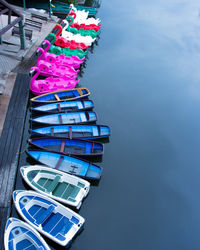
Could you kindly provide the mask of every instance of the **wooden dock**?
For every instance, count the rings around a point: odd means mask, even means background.
[[[17,169],[18,166],[19,154],[21,146],[21,141],[23,133],[25,119],[26,117],[27,108],[29,93],[29,89],[30,79],[28,74],[19,73],[17,76],[12,94],[3,128],[2,134],[0,140],[0,188],[1,192],[0,197],[0,249],[4,249],[3,242],[5,224],[10,214],[12,203],[12,193],[14,188]]]

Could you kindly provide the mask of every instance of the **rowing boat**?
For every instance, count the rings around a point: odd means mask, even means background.
[[[50,250],[50,249],[47,244],[37,231],[32,227],[28,224],[18,219],[12,217],[7,220],[7,222],[5,227],[4,238],[4,244],[5,250],[10,250],[35,249],[46,250]]]
[[[34,191],[17,190],[13,192],[13,198],[15,206],[20,215],[33,227],[50,239],[63,246],[68,246],[71,242],[74,237],[80,230],[84,226],[85,219],[76,213],[72,210],[64,206],[52,199],[46,196],[41,194]]]
[[[56,91],[52,92],[37,96],[31,99],[31,102],[34,103],[51,103],[63,101],[68,101],[75,100],[87,97],[91,94],[87,88],[76,88],[74,89],[69,89],[58,91]]]
[[[35,136],[44,136],[59,137],[83,139],[96,139],[108,137],[110,136],[110,129],[108,126],[104,125],[57,125],[53,126],[43,127],[38,128],[34,128],[30,129],[30,133]]]
[[[96,156],[103,155],[104,151],[104,145],[101,143],[87,140],[73,139],[50,137],[43,137],[41,138],[33,138],[28,140],[29,144],[38,148],[42,150],[45,150],[53,152],[60,153],[68,155],[82,156]]]
[[[90,183],[87,181],[75,176],[62,172],[61,171],[40,165],[35,165],[33,166],[24,166],[20,168],[21,175],[29,186],[36,191],[37,191],[67,205],[75,207],[79,209],[82,203],[82,201],[87,195],[89,191],[90,187]]]
[[[77,112],[61,113],[44,115],[30,118],[30,120],[31,122],[43,124],[48,125],[55,125],[74,124],[83,124],[97,121],[97,116],[95,112],[88,111],[85,111],[81,112]]]
[[[45,165],[51,168],[60,170],[64,172],[84,178],[90,180],[99,180],[101,176],[102,171],[101,167],[86,161],[73,157],[61,154],[62,153],[56,153],[47,151],[39,150],[27,150],[26,153],[40,163]]]
[[[53,103],[42,105],[34,107],[31,107],[31,111],[45,113],[59,113],[73,111],[80,111],[92,109],[94,107],[94,103],[90,100],[78,100],[76,101],[70,101]]]

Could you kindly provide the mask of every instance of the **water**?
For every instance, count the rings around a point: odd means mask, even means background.
[[[102,178],[98,186],[93,186],[88,196],[83,203],[79,213],[86,219],[84,231],[77,237],[71,246],[70,250],[108,250],[112,249],[159,250],[200,250],[200,200],[199,196],[200,184],[200,113],[200,21],[199,16],[200,4],[198,0],[190,1],[171,0],[167,1],[148,0],[140,1],[124,1],[103,1],[98,15],[102,20],[102,30],[98,44],[89,56],[81,83],[92,92],[91,97],[95,104],[95,110],[98,114],[98,123],[110,125],[112,133],[109,143],[105,144],[105,153],[101,165],[104,169]],[[27,164],[28,157],[22,153],[19,164]],[[17,177],[16,188],[22,188],[22,179]],[[54,245],[49,242],[54,249],[61,249],[58,245]],[[26,140],[25,135],[22,148],[25,148]],[[25,134],[29,125],[27,120]],[[16,215],[14,208],[12,213]]]

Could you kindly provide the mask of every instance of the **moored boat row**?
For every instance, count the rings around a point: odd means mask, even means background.
[[[20,171],[22,177],[33,191],[21,190],[14,190],[13,195],[14,204],[19,214],[27,223],[15,218],[9,218],[5,229],[4,241],[5,249],[50,249],[39,233],[62,246],[69,246],[74,238],[83,228],[85,219],[71,208],[79,209],[88,193],[92,182],[100,180],[103,168],[93,163],[91,159],[103,156],[105,145],[97,140],[103,138],[110,138],[110,127],[96,124],[97,114],[93,111],[94,102],[89,99],[90,91],[83,87],[77,87],[79,70],[88,53],[87,49],[97,38],[100,32],[100,19],[88,18],[85,11],[79,11],[72,5],[68,17],[62,22],[62,26],[57,24],[50,35],[43,41],[43,48],[37,48],[38,58],[37,65],[29,69],[32,76],[30,90],[35,97],[31,98],[30,136],[28,144],[27,154],[38,164],[21,166]],[[90,162],[82,158],[90,158]],[[44,79],[38,79],[41,75]]]

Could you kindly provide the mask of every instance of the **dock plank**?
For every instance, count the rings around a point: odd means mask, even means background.
[[[21,146],[21,140],[23,133],[29,94],[29,90],[30,78],[28,74],[20,73],[17,76],[9,105],[2,133],[0,140],[0,186],[1,193],[0,198],[0,249],[4,249],[3,244],[3,240],[5,224],[7,219],[10,215],[10,213],[12,202],[12,193],[14,188],[16,175],[18,164],[20,154],[19,154]]]

